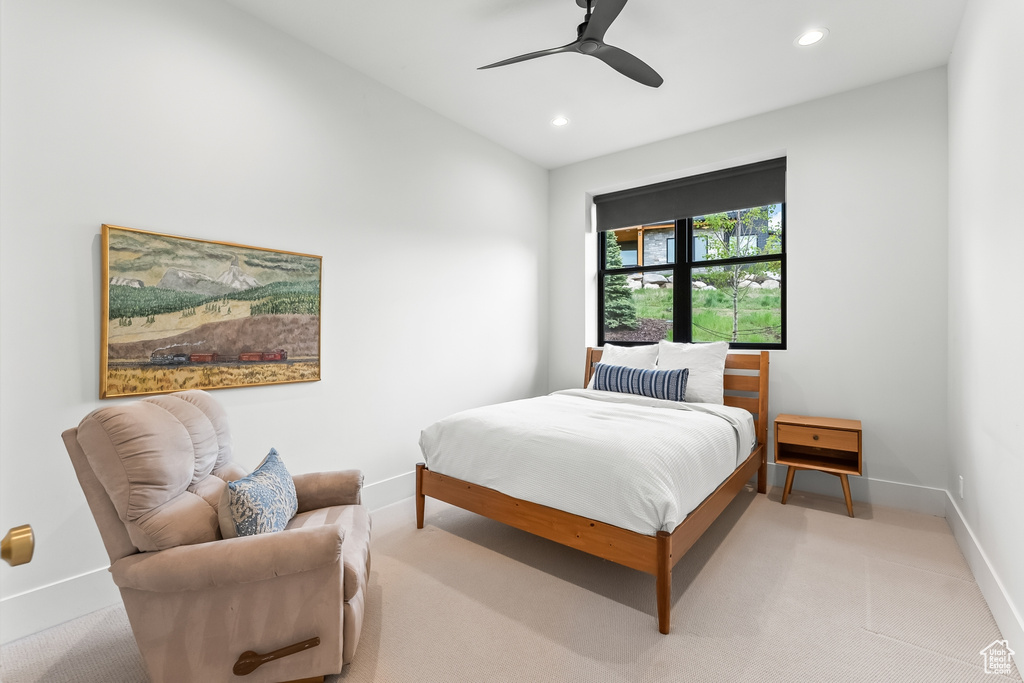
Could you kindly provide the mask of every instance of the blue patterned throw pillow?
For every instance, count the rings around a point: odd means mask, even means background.
[[[218,512],[222,536],[227,538],[279,531],[284,529],[297,510],[297,498],[293,480],[276,450],[272,448],[259,466],[247,477],[228,483],[221,498]]]
[[[599,363],[595,365],[594,389],[599,390],[635,394],[660,399],[678,401],[684,401],[689,370],[687,368],[668,370],[653,370],[610,365]]]

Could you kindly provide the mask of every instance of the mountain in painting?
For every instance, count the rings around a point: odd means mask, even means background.
[[[109,285],[124,286],[131,287],[137,289],[141,289],[145,287],[144,282],[140,279],[113,276],[109,278]]]
[[[226,294],[230,292],[237,291],[225,285],[202,273],[178,269],[168,269],[157,285],[160,288],[204,295],[215,296]]]
[[[261,285],[256,279],[242,271],[236,256],[228,269],[215,279],[199,272],[180,269],[170,269],[166,271],[157,286],[161,288],[212,296],[218,296],[250,289]]]
[[[235,291],[239,291],[249,289],[260,286],[260,283],[254,278],[241,270],[238,257],[236,255],[233,259],[229,268],[217,278],[217,282],[227,286]]]

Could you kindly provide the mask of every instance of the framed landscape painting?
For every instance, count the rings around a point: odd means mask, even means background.
[[[322,260],[319,256],[175,236],[103,224],[101,253],[103,275],[100,398],[136,396],[196,389],[213,389],[320,380],[320,291]]]

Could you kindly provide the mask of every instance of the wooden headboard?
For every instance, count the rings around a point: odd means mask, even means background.
[[[727,354],[724,378],[724,404],[748,410],[757,419],[756,433],[759,444],[767,444],[768,427],[769,351],[761,351],[757,353],[731,353]],[[589,384],[594,365],[602,358],[602,348],[587,347],[584,387]]]

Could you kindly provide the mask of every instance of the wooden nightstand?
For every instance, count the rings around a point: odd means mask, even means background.
[[[791,489],[796,469],[816,470],[833,474],[840,478],[849,516],[854,517],[848,478],[849,474],[860,475],[862,471],[862,428],[859,420],[801,416],[782,414],[775,419],[775,464],[789,466],[781,504],[785,504]]]

